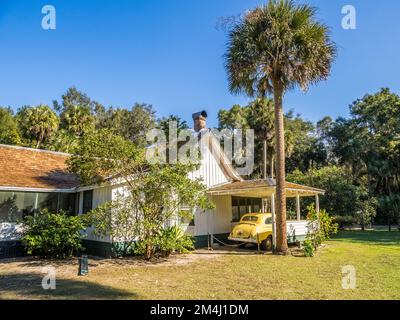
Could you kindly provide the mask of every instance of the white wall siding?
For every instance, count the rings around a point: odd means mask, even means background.
[[[214,196],[212,200],[216,205],[213,220],[213,234],[229,233],[231,232],[232,210],[231,202],[231,198],[230,194],[225,196]]]
[[[108,201],[112,201],[112,192],[111,187],[107,186],[105,187],[101,187],[93,190],[93,200],[92,207],[93,209],[103,204]],[[110,242],[110,238],[107,236],[108,237],[103,237],[97,236],[93,233],[93,229],[94,228],[90,227],[86,229],[86,233],[87,235],[86,239],[91,240],[107,242]],[[83,200],[83,193],[81,193],[82,202]]]
[[[229,233],[231,228],[231,196],[220,196],[216,197],[210,198],[212,202],[216,205],[215,209],[206,211],[199,209],[195,211],[195,226],[187,228],[195,235],[201,235],[225,233]],[[201,163],[198,170],[189,173],[189,178],[194,180],[197,179],[202,179],[206,187],[209,188],[216,185],[227,183],[231,180],[218,162],[222,160],[216,158],[213,153],[207,145],[210,141],[208,139],[204,139],[201,143],[202,156]]]
[[[221,234],[226,233],[230,233],[232,228],[231,219],[232,221],[231,196],[215,196],[210,199],[216,205],[216,209],[205,211],[198,209],[195,214],[195,218],[194,235]]]
[[[93,190],[93,204],[92,208],[95,208],[107,202],[112,200],[111,193],[111,188],[108,186],[104,187],[101,187]]]
[[[190,173],[189,174],[189,178],[194,180],[199,178],[203,179],[204,183],[207,187],[211,187],[220,184],[228,182],[229,180],[223,170],[222,170],[220,165],[209,148],[205,147],[202,150],[202,155],[203,155],[199,169]]]

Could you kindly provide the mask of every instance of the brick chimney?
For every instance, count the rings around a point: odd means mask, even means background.
[[[194,128],[195,132],[198,132],[206,128],[206,126],[207,112],[203,110],[203,111],[195,113],[192,116],[194,123]]]

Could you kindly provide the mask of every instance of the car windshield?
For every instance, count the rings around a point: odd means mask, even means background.
[[[258,221],[258,217],[256,216],[245,216],[242,218],[242,222],[256,222]]]
[[[272,217],[267,217],[265,220],[265,224],[272,224]]]

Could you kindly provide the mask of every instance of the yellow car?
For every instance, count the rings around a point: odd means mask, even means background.
[[[242,217],[240,221],[234,228],[230,234],[228,239],[232,241],[252,243],[256,244],[260,244],[262,249],[268,251],[272,250],[272,213],[255,213],[253,214],[246,214]]]

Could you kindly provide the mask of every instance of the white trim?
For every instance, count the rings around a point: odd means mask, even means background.
[[[76,188],[66,189],[59,189],[39,188],[19,187],[4,186],[0,186],[0,191],[11,191],[30,192],[35,192],[54,193],[58,192],[63,193],[73,193],[77,191],[77,189]]]
[[[227,190],[210,190],[206,191],[210,194],[217,195],[225,195],[236,194],[239,192],[256,191],[261,189],[263,191],[264,188],[271,188],[269,191],[274,192],[276,187],[274,186],[265,186],[261,187],[255,187],[239,188]],[[312,190],[297,189],[291,188],[285,188],[285,190],[290,191],[294,191],[305,196],[312,196],[318,194],[322,194],[326,193],[322,191]],[[215,187],[211,188],[212,189]]]
[[[217,161],[218,164],[223,167],[223,169],[229,176],[232,180],[237,181],[243,181],[243,179],[236,170],[233,166],[231,162],[228,158],[221,146],[219,142],[212,132],[208,130],[208,131],[201,136],[202,139],[206,137],[208,137],[210,145],[208,145],[208,147],[214,157]],[[213,153],[216,152],[217,154]]]
[[[100,188],[105,185],[90,185],[92,186],[87,186],[77,187],[75,190],[75,192],[81,192],[85,191],[94,190]]]
[[[301,219],[301,215],[300,200],[300,196],[298,193],[296,196],[296,209],[297,221],[300,221]]]

